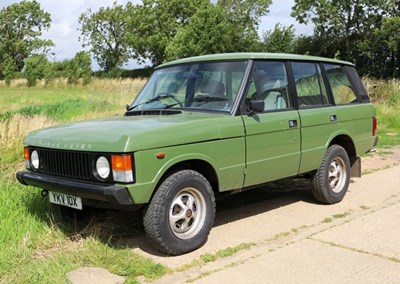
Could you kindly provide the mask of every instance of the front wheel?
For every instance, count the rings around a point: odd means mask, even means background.
[[[328,204],[332,204],[340,202],[344,197],[348,189],[350,178],[350,163],[348,155],[344,148],[338,145],[333,145],[328,148],[320,167],[317,171],[313,179],[313,195],[320,202]]]
[[[215,212],[215,200],[213,192],[209,183],[200,173],[192,170],[182,170],[171,175],[160,185],[150,203],[143,220],[145,231],[151,243],[160,250],[168,254],[175,255],[183,254],[194,250],[202,246],[206,241],[214,222]]]

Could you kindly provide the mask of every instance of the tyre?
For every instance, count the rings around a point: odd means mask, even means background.
[[[215,198],[211,187],[208,181],[198,172],[191,170],[182,170],[171,175],[160,185],[152,199],[144,215],[143,222],[145,231],[149,240],[155,247],[164,252],[171,255],[177,255],[186,253],[194,250],[202,246],[207,240],[210,231],[214,223],[215,211]]]
[[[315,198],[322,203],[331,204],[340,202],[344,197],[348,189],[350,178],[350,161],[347,153],[344,148],[338,145],[332,145],[327,150],[323,160],[313,179],[313,189],[312,191]]]

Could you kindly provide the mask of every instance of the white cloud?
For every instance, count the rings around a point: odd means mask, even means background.
[[[275,25],[279,23],[283,26],[288,26],[293,25],[295,29],[296,34],[301,35],[299,34],[304,34],[308,35],[313,33],[313,25],[306,25],[297,23],[294,18],[290,15],[292,7],[294,6],[294,0],[275,0],[270,7],[270,12],[267,16],[263,16],[259,27],[260,32],[265,32],[265,31],[274,29]]]

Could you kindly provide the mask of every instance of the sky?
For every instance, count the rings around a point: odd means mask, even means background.
[[[78,39],[80,35],[78,21],[79,15],[89,9],[96,12],[100,7],[111,6],[115,0],[37,0],[40,4],[42,9],[50,13],[52,21],[50,30],[44,32],[42,38],[46,39],[50,39],[54,42],[55,47],[51,49],[51,53],[55,55],[49,59],[59,61],[74,57],[77,52],[84,50],[81,43]],[[297,34],[312,34],[312,27],[298,24],[290,15],[291,8],[294,4],[294,0],[273,0],[273,4],[270,7],[268,15],[263,17],[259,28],[260,32],[273,29],[276,23],[280,23],[284,26],[294,25]],[[12,4],[21,1],[15,0],[0,0],[0,9]],[[137,64],[131,62],[127,68],[136,68]],[[118,0],[118,4],[125,4],[129,0]],[[96,69],[99,67],[95,64],[93,67]],[[131,2],[139,2],[138,0]]]

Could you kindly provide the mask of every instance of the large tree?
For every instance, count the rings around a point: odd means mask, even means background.
[[[135,55],[126,43],[125,36],[127,29],[127,18],[128,16],[125,7],[114,2],[112,7],[102,7],[96,12],[94,12],[90,9],[80,15],[79,20],[82,37],[79,39],[83,41],[83,47],[90,47],[90,52],[91,52],[101,68],[107,72],[124,64],[129,58]]]
[[[354,44],[358,39],[366,36],[376,28],[380,28],[381,19],[396,0],[359,0],[355,1],[343,0],[326,0],[322,1],[314,0],[295,0],[295,4],[292,10],[292,15],[300,23],[306,24],[311,21],[315,26],[315,32],[318,36],[325,37],[330,37],[336,39],[332,42],[326,42],[325,45],[330,47],[333,53],[341,52],[344,59],[351,59],[354,51]]]
[[[36,1],[24,1],[12,4],[0,10],[0,77],[11,70],[18,71],[22,70],[24,66],[24,60],[29,57],[32,53],[42,53],[46,51],[48,47],[53,45],[52,40],[44,40],[39,38],[42,34],[42,32],[50,28],[51,21],[50,14],[41,9],[40,4]]]
[[[175,36],[168,44],[166,50],[168,60],[189,56],[218,53],[233,52],[240,52],[253,51],[257,49],[259,39],[257,29],[260,21],[260,17],[268,12],[269,0],[253,0],[249,1],[227,0],[220,0],[216,5],[209,2],[200,7],[194,15],[190,19],[187,25],[181,26]]]
[[[269,30],[263,33],[263,40],[261,41],[261,45],[260,49],[264,52],[273,52],[290,53],[294,52],[294,46],[296,39],[295,31],[293,24],[287,27],[279,25],[281,24],[276,24],[273,30]]]
[[[127,7],[129,16],[128,18],[130,26],[126,37],[129,43],[141,58],[151,61],[153,65],[158,65],[164,62],[166,57],[166,48],[169,43],[175,36],[180,28],[188,24],[190,18],[195,14],[197,10],[209,4],[209,0],[143,0],[143,3],[139,5],[134,5],[128,2]]]
[[[235,50],[235,44],[238,44],[233,39],[233,34],[234,28],[227,19],[226,14],[223,10],[210,3],[208,5],[201,9],[192,16],[188,25],[180,28],[176,35],[168,42],[166,49],[166,59],[168,61],[184,57],[227,52],[231,52]]]
[[[233,29],[232,32],[232,41],[237,42],[236,47],[237,51],[247,51],[256,49],[255,44],[259,39],[258,28],[262,16],[265,16],[269,11],[269,7],[272,3],[272,0],[249,0],[245,1],[241,0],[218,0],[217,6],[225,11],[227,20]]]

